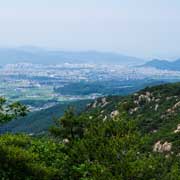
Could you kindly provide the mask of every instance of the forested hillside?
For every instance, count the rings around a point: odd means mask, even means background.
[[[79,101],[66,102],[60,103],[57,105],[50,108],[39,111],[31,112],[29,112],[27,116],[17,118],[5,124],[2,125],[0,129],[0,133],[8,133],[6,132],[15,133],[21,133],[38,134],[47,133],[48,130],[50,126],[51,126],[54,124],[54,120],[62,116],[63,116],[64,112],[68,107],[69,106],[73,106],[75,110],[79,113],[84,110],[85,110],[87,104],[91,102],[91,100],[77,100]]]
[[[180,83],[169,84],[152,87],[148,87],[141,91],[125,97],[116,96],[99,98],[90,104],[86,110],[79,114],[74,113],[73,108],[69,108],[65,111],[64,116],[57,120],[54,126],[50,128],[50,135],[45,137],[41,136],[30,137],[26,135],[12,135],[8,134],[0,136],[0,171],[1,179],[12,179],[27,180],[31,179],[74,180],[137,180],[176,180],[180,179],[180,89]],[[22,115],[21,113],[16,115]]]

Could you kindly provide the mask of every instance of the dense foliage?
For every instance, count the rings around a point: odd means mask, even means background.
[[[5,98],[1,97],[0,98],[0,124],[5,123],[20,116],[24,116],[26,115],[28,111],[26,107],[27,106],[22,105],[22,104],[17,102],[13,103],[8,103]]]
[[[94,81],[90,82],[82,81],[65,85],[65,86],[53,89],[56,90],[54,91],[63,95],[87,95],[94,94],[110,95],[108,94],[115,95],[125,95],[130,94],[149,85],[150,86],[165,83],[166,81],[167,80],[161,81],[154,80],[148,79],[144,80],[130,80],[120,81],[116,80],[100,81]]]
[[[1,127],[1,131],[5,132],[18,133],[27,133],[32,134],[36,133],[48,132],[49,127],[53,125],[54,123],[53,119],[63,116],[64,111],[69,107],[67,106],[72,106],[76,108],[78,111],[79,112],[84,110],[87,104],[91,102],[91,100],[80,100],[76,101],[60,103],[52,107],[40,111],[30,112],[26,115],[28,116],[18,118],[5,124]]]
[[[118,97],[118,96],[102,98],[98,99],[90,105],[87,110],[80,114],[76,114],[72,107],[65,111],[64,116],[56,120],[56,125],[50,128],[51,135],[47,137],[30,137],[26,135],[12,135],[8,134],[0,136],[0,171],[1,179],[34,180],[32,179],[73,180],[135,180],[176,180],[180,179],[180,131],[176,129],[180,121],[179,117],[180,109],[180,84],[168,84],[151,88],[147,88],[130,96],[124,97]],[[154,148],[158,141],[163,144],[169,145],[168,148],[156,149]]]

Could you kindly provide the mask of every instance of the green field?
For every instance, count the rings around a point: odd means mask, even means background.
[[[1,83],[0,91],[0,95],[2,96],[9,97],[7,98],[14,101],[25,100],[27,99],[32,100],[50,100],[54,98],[55,96],[54,92],[53,91],[53,87],[49,86],[33,87],[28,87],[19,82],[20,83],[10,83],[12,84],[6,83]]]
[[[77,96],[66,95],[62,95],[58,93],[54,92],[53,86],[49,85],[39,86],[35,86],[29,87],[25,84],[22,82],[10,83],[6,83],[2,82],[0,88],[0,96],[6,97],[9,101],[32,101],[42,101],[46,102],[51,101],[58,102],[69,101],[73,101],[79,99],[89,99],[89,95]]]

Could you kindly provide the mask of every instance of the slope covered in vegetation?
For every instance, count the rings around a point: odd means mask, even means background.
[[[88,106],[87,110],[77,115],[71,107],[66,111],[63,117],[56,121],[56,125],[50,129],[50,137],[30,137],[26,135],[12,135],[8,134],[0,137],[0,171],[1,179],[44,179],[61,180],[102,180],[106,179],[111,180],[145,180],[176,180],[180,179],[180,107],[180,83],[176,83],[147,88],[129,96],[123,97],[116,96],[100,98],[96,100]]]
[[[69,106],[73,106],[78,112],[78,113],[84,110],[87,104],[91,102],[91,100],[79,100],[77,101],[76,101],[60,103],[57,105],[40,111],[30,112],[32,113],[29,112],[27,116],[21,117],[20,117],[1,126],[0,131],[2,133],[8,133],[6,132],[14,133],[18,133],[41,134],[48,131],[49,127],[53,125],[54,123],[53,119],[59,118],[59,117],[63,116],[64,112],[68,107]]]

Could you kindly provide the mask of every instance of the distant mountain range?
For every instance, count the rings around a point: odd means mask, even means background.
[[[169,70],[176,71],[180,71],[180,59],[174,60],[176,61],[171,61],[171,62],[166,60],[162,60],[155,59],[151,61],[150,61],[140,67],[151,67],[163,70]]]
[[[137,65],[145,63],[146,62],[142,59],[134,57],[122,55],[117,53],[102,52],[92,51],[81,51],[69,51],[49,50],[31,47],[24,47],[22,48],[0,48],[0,65],[6,64],[9,63],[19,63],[23,62],[41,64],[51,64],[72,63],[86,63],[107,64],[113,64],[132,65]]]

